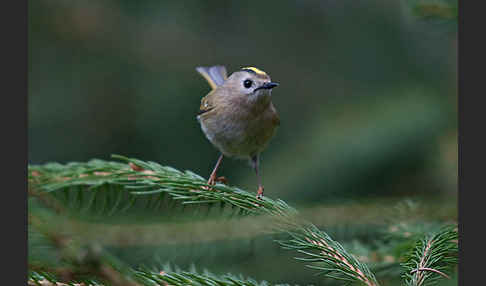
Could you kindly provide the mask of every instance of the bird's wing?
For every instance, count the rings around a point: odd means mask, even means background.
[[[214,90],[201,99],[201,104],[198,113],[198,115],[211,111],[215,106],[212,99],[213,97]]]
[[[226,80],[227,78],[227,74],[226,70],[224,66],[219,66],[203,67],[199,66],[201,67],[196,67],[196,70],[206,79],[213,90],[218,86],[222,85]]]

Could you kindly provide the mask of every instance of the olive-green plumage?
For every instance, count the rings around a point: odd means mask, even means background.
[[[201,67],[195,68],[208,82],[212,88],[211,92],[202,99],[199,114],[197,118],[203,131],[210,142],[226,157],[249,158],[256,172],[259,182],[259,190],[260,198],[263,191],[258,173],[259,155],[266,147],[280,123],[279,117],[271,101],[271,90],[279,84],[274,83],[266,73],[254,67],[243,68],[227,77],[226,70],[223,66],[215,66],[211,67]],[[222,157],[220,157],[208,183],[214,183],[216,172]]]

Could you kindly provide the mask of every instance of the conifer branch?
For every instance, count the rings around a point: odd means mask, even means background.
[[[411,274],[418,271],[431,271],[436,273],[446,278],[450,279],[450,278],[447,274],[443,273],[440,271],[432,268],[422,267],[423,268],[418,268],[413,270],[410,272]]]
[[[272,285],[265,281],[259,282],[251,278],[246,278],[230,274],[226,274],[221,276],[217,276],[206,271],[202,274],[198,273],[195,271],[164,271],[156,272],[139,270],[135,272],[135,276],[140,281],[146,285],[177,286],[186,286],[190,285],[201,286],[212,286],[216,285],[223,286],[266,286]],[[278,284],[281,285],[289,285],[287,284]]]
[[[59,251],[65,264],[61,267],[51,267],[39,265],[28,265],[31,272],[29,281],[33,283],[44,285],[63,285],[64,282],[59,281],[56,276],[63,277],[69,284],[79,276],[93,276],[114,285],[135,286],[140,286],[132,278],[132,271],[122,262],[103,250],[100,246],[95,244],[87,245],[83,245],[74,238],[61,236],[55,231],[56,227],[46,222],[41,218],[33,215],[29,213],[29,224],[47,237]],[[48,272],[53,272],[57,275],[52,275]],[[86,284],[86,278],[83,283]],[[92,282],[95,280],[88,280]]]
[[[403,265],[405,271],[404,276],[408,285],[413,286],[423,286],[435,284],[440,277],[449,278],[448,272],[457,264],[458,244],[457,245],[458,234],[456,226],[446,226],[437,232],[433,233],[418,241],[413,250],[407,257],[407,261]]]
[[[211,186],[207,184],[205,179],[189,171],[182,172],[173,168],[122,156],[113,156],[126,163],[94,160],[84,163],[69,163],[64,165],[55,163],[46,164],[41,166],[29,166],[28,175],[29,195],[38,198],[45,206],[54,210],[58,213],[70,208],[52,199],[51,195],[64,191],[65,196],[73,192],[91,193],[93,197],[100,193],[108,193],[113,191],[117,194],[106,203],[109,209],[129,208],[138,197],[167,194],[175,201],[183,205],[210,205],[225,204],[249,214],[267,214],[275,220],[269,224],[290,235],[290,239],[277,241],[284,248],[298,251],[306,256],[296,259],[310,263],[308,267],[320,270],[319,274],[331,278],[357,282],[370,286],[378,285],[376,278],[366,265],[358,260],[324,232],[309,223],[297,221],[296,211],[281,200],[273,200],[267,197],[262,200],[255,199],[255,194],[221,184]],[[255,281],[250,279],[241,279],[230,276],[217,277],[189,272],[171,272],[167,271],[162,273],[130,269],[117,262],[115,258],[106,253],[95,255],[98,267],[90,268],[92,273],[109,281],[125,278],[125,285],[224,285],[261,285]],[[453,241],[450,231],[434,235],[419,243],[414,254],[406,265],[408,284],[421,286],[437,278],[448,276],[445,264],[452,265],[454,261],[443,251],[454,252],[447,241]],[[59,247],[68,249],[63,243],[58,243]],[[88,201],[87,209],[93,203],[93,199]],[[31,223],[36,224],[36,219],[28,218]],[[126,200],[119,195],[124,194],[130,198]],[[99,268],[100,265],[112,265]]]
[[[59,281],[55,276],[49,273],[42,271],[41,272],[31,271],[28,278],[27,283],[28,286],[102,286],[104,285],[94,280],[85,279],[81,281],[73,282],[72,281],[67,283]]]
[[[255,199],[255,194],[220,184],[209,186],[203,178],[189,171],[182,172],[170,167],[162,166],[153,162],[149,162],[118,156],[113,156],[127,162],[127,164],[100,160],[92,160],[86,163],[69,163],[65,165],[53,163],[42,166],[29,166],[29,186],[32,190],[32,194],[40,190],[42,194],[53,193],[60,190],[68,190],[72,188],[79,188],[83,191],[104,190],[109,186],[120,186],[119,192],[128,192],[131,196],[150,195],[161,193],[167,193],[175,200],[185,204],[227,203],[250,213],[268,214],[275,218],[275,225],[284,226],[293,239],[280,243],[284,247],[297,250],[302,253],[306,254],[311,257],[302,260],[324,262],[325,268],[314,264],[310,266],[322,270],[328,277],[353,281],[358,281],[366,285],[378,285],[375,278],[366,266],[347,253],[338,243],[334,241],[325,233],[312,226],[303,228],[301,223],[294,221],[296,211],[281,200],[273,200],[267,197],[262,200]],[[137,272],[138,276],[172,283],[187,283],[189,276],[194,274],[155,275],[148,275]],[[254,285],[249,283],[238,282],[242,285]]]
[[[86,163],[73,162],[64,165],[56,163],[51,163],[40,166],[29,166],[28,170],[29,189],[33,195],[37,190],[47,193],[76,188],[80,188],[85,191],[106,190],[111,186],[120,188],[118,194],[110,201],[116,203],[110,208],[128,208],[140,196],[145,196],[167,194],[174,200],[184,205],[204,204],[209,205],[229,205],[240,210],[240,214],[263,213],[272,214],[295,213],[297,212],[281,200],[273,200],[267,197],[262,200],[256,199],[255,194],[247,192],[235,187],[230,187],[219,183],[213,186],[207,184],[205,179],[189,171],[183,172],[167,166],[162,166],[154,162],[145,162],[140,160],[114,155],[113,157],[127,162],[128,164],[98,160],[92,160]],[[120,193],[128,193],[130,197],[129,203],[124,206],[122,201],[128,201],[120,199]]]
[[[366,265],[360,262],[353,256],[347,253],[341,245],[332,239],[324,232],[318,229],[311,224],[306,227],[301,227],[296,230],[290,230],[286,232],[291,236],[291,240],[279,240],[278,243],[285,249],[295,250],[307,256],[295,259],[313,263],[307,266],[322,271],[317,274],[322,274],[330,278],[338,279],[342,280],[359,282],[365,285],[372,286],[377,286],[378,282],[373,274]]]
[[[196,272],[195,270],[191,271],[172,270],[168,269],[157,272],[146,270],[135,270],[131,269],[131,274],[140,285],[148,285],[153,286],[157,285],[164,286],[187,286],[191,285],[204,286],[212,286],[216,285],[223,286],[269,286],[273,284],[264,281],[259,282],[254,279],[231,274],[227,274],[220,276],[215,275],[207,271],[201,274]],[[88,279],[84,279],[74,282],[63,282],[57,279],[57,275],[53,275],[52,273],[31,271],[28,281],[28,286],[65,286],[69,285],[82,286],[101,286],[108,285],[97,281]],[[116,283],[112,285],[129,285],[122,283]],[[289,285],[287,284],[277,284],[280,285]]]

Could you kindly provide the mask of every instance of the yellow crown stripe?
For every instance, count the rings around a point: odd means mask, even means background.
[[[254,71],[256,74],[263,75],[268,75],[265,72],[255,67],[245,67],[241,69],[246,69]]]

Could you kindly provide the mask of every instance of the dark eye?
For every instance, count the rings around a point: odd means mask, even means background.
[[[253,83],[252,80],[246,79],[243,83],[243,84],[245,88],[249,88],[251,87]]]

